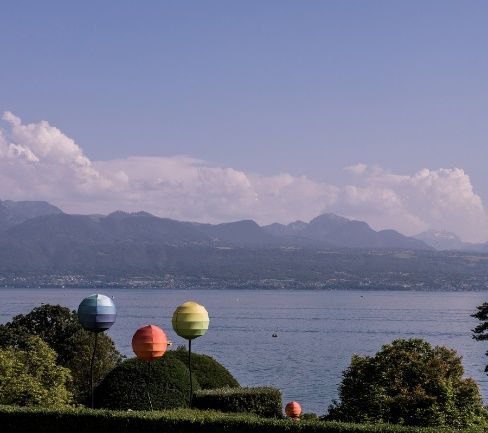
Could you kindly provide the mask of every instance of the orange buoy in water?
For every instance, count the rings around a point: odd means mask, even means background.
[[[301,407],[299,403],[295,401],[294,401],[287,403],[285,407],[285,412],[288,417],[295,420],[299,418],[301,414]]]
[[[138,358],[148,361],[153,361],[163,356],[167,349],[168,343],[166,335],[162,329],[154,325],[148,325],[138,329],[133,336],[132,341],[132,347],[134,352]]]

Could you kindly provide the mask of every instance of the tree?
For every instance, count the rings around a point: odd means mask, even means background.
[[[488,303],[486,302],[476,308],[478,311],[471,316],[482,322],[473,329],[473,337],[475,340],[482,341],[488,340]],[[488,374],[488,365],[486,365],[484,371]],[[485,355],[488,356],[488,350]]]
[[[328,419],[355,422],[383,422],[422,426],[448,426],[463,427],[486,422],[481,396],[477,385],[471,378],[463,378],[463,369],[460,358],[454,350],[441,346],[433,347],[428,343],[420,339],[398,340],[384,346],[374,357],[354,355],[349,366],[343,374],[342,382],[339,387],[340,403],[334,402],[329,408]]]
[[[90,379],[89,372],[90,362],[93,346],[93,334],[84,330],[79,323],[76,312],[59,305],[46,305],[34,308],[29,314],[15,316],[12,320],[4,325],[0,325],[0,347],[12,346],[20,349],[24,349],[30,336],[38,336],[50,346],[58,354],[58,364],[71,369],[72,379],[70,387],[76,401],[80,403],[85,403],[90,393]],[[94,368],[94,385],[98,384],[108,372],[112,370],[122,359],[122,355],[117,351],[111,338],[105,334],[101,334],[98,339],[97,352]]]
[[[57,354],[39,337],[32,336],[27,338],[24,344],[25,349],[10,347],[0,349],[0,404],[30,406],[34,405],[55,407],[67,405],[71,402],[72,396],[67,386],[71,378],[69,369],[56,365]]]

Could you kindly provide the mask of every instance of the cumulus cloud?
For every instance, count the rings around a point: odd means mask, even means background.
[[[411,235],[430,228],[442,229],[455,232],[466,240],[473,241],[487,240],[488,236],[488,216],[481,199],[474,191],[469,175],[459,168],[443,168],[435,170],[423,169],[412,175],[398,175],[378,167],[366,167],[358,174],[355,185],[349,185],[343,188],[343,197],[336,209],[350,215],[364,218],[378,228],[390,227]]]
[[[358,163],[353,165],[347,166],[344,169],[344,170],[353,174],[362,174],[366,172],[367,168],[368,168],[366,164],[360,163]]]
[[[225,167],[215,167],[205,162],[186,156],[158,157],[134,157],[104,161],[91,161],[76,142],[45,121],[26,125],[12,113],[6,112],[3,117],[8,126],[0,135],[0,194],[2,198],[21,199],[44,199],[59,205],[66,211],[83,213],[108,212],[118,209],[134,211],[143,209],[161,216],[200,221],[218,222],[246,218],[252,218],[264,223],[275,221],[288,222],[290,217],[308,219],[320,213],[336,198],[336,188],[311,181],[305,177],[294,177],[287,174],[266,177]]]
[[[187,220],[217,222],[248,218],[252,218],[262,224],[277,222],[286,223],[296,219],[308,220],[326,211],[368,221],[376,228],[393,228],[410,235],[429,228],[451,229],[467,240],[483,240],[488,238],[487,216],[480,198],[474,191],[468,175],[461,169],[422,170],[410,176],[402,176],[377,167],[369,167],[364,164],[351,165],[345,169],[354,177],[350,185],[333,185],[315,181],[305,176],[294,176],[284,173],[266,176],[225,167],[216,167],[206,162],[186,156],[154,157],[133,157],[103,161],[91,161],[75,141],[47,122],[25,124],[16,116],[8,112],[2,116],[7,128],[0,129],[0,198],[17,200],[42,199],[58,205],[68,212],[89,213],[106,213],[118,209],[130,211],[145,210],[160,216]]]

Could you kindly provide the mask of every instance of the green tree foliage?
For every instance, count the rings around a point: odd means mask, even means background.
[[[79,323],[76,312],[59,305],[46,305],[34,308],[29,314],[15,316],[12,320],[4,325],[0,325],[0,347],[14,346],[21,349],[25,347],[30,336],[34,335],[39,337],[47,343],[58,354],[58,364],[70,369],[72,374],[71,390],[77,402],[85,403],[90,392],[90,384],[89,369],[94,340],[94,334],[84,330]],[[110,337],[103,333],[98,336],[97,354],[94,367],[94,383],[98,384],[105,375],[121,362],[122,356],[116,349]]]
[[[192,372],[195,376],[202,389],[214,389],[228,387],[239,387],[239,383],[225,367],[210,356],[192,352],[191,360],[192,368]],[[174,357],[180,360],[188,367],[188,352],[184,346],[180,346],[175,350],[166,352],[165,357]]]
[[[72,396],[66,385],[68,384],[71,378],[69,369],[56,365],[57,353],[52,349],[40,337],[30,336],[23,342],[24,349],[9,347],[0,349],[0,404],[29,406],[33,405],[59,407],[70,403]]]
[[[482,322],[476,326],[473,330],[473,338],[479,341],[484,341],[488,340],[488,302],[486,302],[476,308],[478,311],[471,316]],[[485,368],[485,372],[488,373],[488,364]],[[488,356],[488,350],[485,355]]]
[[[463,427],[486,422],[482,401],[477,384],[470,378],[463,378],[463,369],[460,358],[454,350],[440,346],[433,347],[428,343],[420,339],[399,340],[384,346],[374,357],[353,355],[349,368],[345,370],[339,389],[340,403],[335,402],[329,408],[328,419],[352,422],[383,422],[422,426],[448,426]]]
[[[173,357],[165,356],[151,363],[135,358],[127,359],[115,368],[104,378],[95,391],[95,406],[101,408],[115,409],[150,410],[149,397],[151,400],[153,409],[169,409],[189,406],[190,385],[188,369],[182,362]],[[199,389],[199,384],[193,380],[193,389]]]

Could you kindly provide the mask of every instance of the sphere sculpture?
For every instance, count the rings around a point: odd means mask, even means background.
[[[285,412],[287,416],[293,420],[298,420],[301,414],[302,409],[299,403],[295,401],[294,401],[287,403],[285,407]]]
[[[189,342],[189,354],[188,363],[190,378],[190,387],[189,404],[191,409],[192,403],[193,390],[192,383],[191,348],[191,341],[196,338],[202,336],[207,332],[209,325],[209,318],[208,313],[205,307],[193,301],[188,301],[177,307],[173,314],[172,321],[172,325],[174,330],[179,336],[188,340]]]
[[[95,333],[106,331],[115,323],[116,315],[116,309],[113,300],[107,296],[100,294],[93,294],[83,299],[78,308],[78,317],[81,324],[84,329]]]
[[[154,325],[150,325],[139,328],[132,337],[132,348],[138,359],[142,359],[151,362],[163,356],[168,346],[168,343],[166,335],[162,329]]]
[[[85,330],[95,333],[95,337],[93,351],[90,366],[91,407],[94,408],[93,387],[93,368],[97,345],[98,334],[107,330],[115,323],[116,317],[116,310],[115,305],[112,299],[102,294],[93,294],[83,299],[78,308],[77,314],[81,325]]]
[[[209,325],[209,318],[208,313],[205,307],[193,301],[188,301],[177,307],[173,314],[172,321],[172,325],[174,330],[179,336],[188,340],[191,340],[203,335],[207,332]]]
[[[151,398],[149,390],[151,378],[151,362],[163,356],[168,346],[168,343],[166,335],[162,329],[154,325],[148,325],[138,329],[134,334],[132,338],[132,348],[138,359],[141,359],[148,362],[148,373],[146,387],[145,387],[151,410],[153,409]]]

